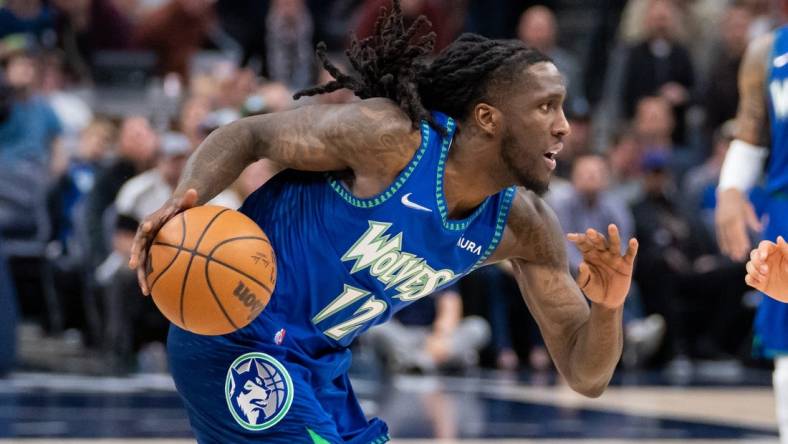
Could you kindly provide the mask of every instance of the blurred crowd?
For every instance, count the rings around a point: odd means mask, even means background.
[[[356,99],[348,90],[294,101],[293,91],[330,79],[315,60],[315,43],[325,41],[331,59],[341,67],[351,31],[361,37],[371,34],[377,13],[390,0],[0,0],[0,349],[0,374],[13,367],[14,325],[20,320],[37,323],[51,336],[74,330],[86,347],[103,351],[109,372],[160,371],[166,366],[163,348],[167,325],[149,298],[140,298],[134,274],[125,267],[137,222],[167,200],[190,154],[214,128],[249,115],[280,111],[312,103],[342,103]],[[757,298],[744,287],[744,267],[721,256],[714,234],[715,189],[724,155],[735,130],[737,70],[748,42],[782,22],[770,0],[401,0],[408,21],[426,14],[437,33],[436,52],[466,30],[497,38],[517,38],[551,56],[566,78],[568,93],[565,110],[572,127],[547,199],[568,233],[617,224],[624,236],[637,236],[641,245],[633,288],[626,305],[624,366],[686,368],[701,360],[747,360],[750,344],[750,327]],[[484,365],[509,370],[521,368],[548,369],[551,361],[505,264],[480,270],[452,289],[402,312],[391,325],[371,332],[360,344],[383,358],[388,370],[430,372]],[[251,166],[214,203],[235,208],[271,175],[264,161]],[[575,272],[582,257],[568,244],[570,267]]]

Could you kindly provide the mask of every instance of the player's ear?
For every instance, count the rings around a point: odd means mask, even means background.
[[[489,104],[481,102],[476,104],[473,110],[473,115],[472,117],[477,126],[485,133],[490,136],[493,136],[499,132],[502,124],[501,113],[497,108]]]

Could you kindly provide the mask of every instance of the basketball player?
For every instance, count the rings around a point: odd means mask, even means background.
[[[617,227],[609,226],[607,236],[593,230],[568,236],[585,255],[577,283],[571,278],[559,222],[539,196],[545,191],[569,127],[561,107],[566,92],[559,72],[548,58],[516,41],[489,40],[477,35],[463,35],[427,65],[421,57],[429,54],[435,39],[424,17],[405,30],[398,1],[379,19],[375,36],[352,44],[348,54],[358,74],[343,74],[326,61],[323,46],[317,53],[336,81],[298,93],[297,97],[348,88],[363,100],[351,104],[307,106],[291,111],[247,118],[216,130],[195,152],[170,202],[142,222],[129,266],[137,267],[143,292],[149,293],[145,280],[146,250],[157,230],[177,212],[204,202],[228,186],[248,164],[265,157],[282,171],[247,199],[241,209],[265,230],[277,255],[278,279],[268,307],[247,327],[223,337],[198,336],[172,326],[168,342],[171,371],[200,443],[380,443],[388,441],[387,426],[379,419],[366,420],[347,377],[352,340],[371,326],[384,322],[405,305],[446,287],[475,268],[510,258],[524,299],[537,321],[556,366],[572,388],[589,397],[599,396],[608,384],[622,351],[622,308],[629,286],[638,242],[630,239],[623,255]]]
[[[764,209],[769,218],[762,237],[775,242],[778,236],[788,234],[788,26],[784,26],[750,43],[743,59],[739,73],[740,102],[736,119],[737,134],[728,151],[722,168],[718,190],[718,205],[716,215],[717,234],[722,251],[735,260],[744,260],[752,246],[747,230],[761,231],[762,226],[746,193],[759,182],[762,172],[766,170],[765,190],[769,194]],[[755,323],[755,345],[764,355],[776,359],[773,380],[782,443],[788,443],[788,306],[774,299],[765,298],[758,308]],[[755,263],[748,264],[748,272],[757,272],[746,279],[748,283],[762,290],[768,290],[761,281],[763,272],[753,268],[758,262],[758,268],[762,267],[760,253],[753,252],[751,257]],[[781,0],[783,12],[788,12],[788,0]]]

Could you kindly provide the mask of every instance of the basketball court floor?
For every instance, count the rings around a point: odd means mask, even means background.
[[[602,397],[594,400],[582,398],[556,381],[552,374],[508,374],[484,372],[458,377],[402,376],[381,379],[355,378],[354,385],[367,414],[383,417],[389,424],[393,442],[415,444],[460,442],[466,444],[524,443],[595,444],[622,443],[654,444],[661,443],[733,443],[778,444],[769,371],[726,367],[712,367],[698,368],[679,377],[658,373],[628,373],[619,371],[612,385]],[[165,375],[139,375],[128,377],[95,377],[48,373],[20,372],[0,381],[0,443],[52,444],[57,443],[120,444],[139,442],[165,444],[193,443],[187,419],[170,378]]]

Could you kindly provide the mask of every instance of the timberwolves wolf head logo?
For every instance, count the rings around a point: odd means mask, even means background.
[[[268,403],[268,399],[271,391],[267,389],[265,384],[259,374],[259,364],[255,359],[251,359],[248,372],[242,374],[237,372],[234,368],[230,369],[233,381],[233,389],[231,398],[235,405],[238,406],[249,423],[256,425],[270,415],[273,405]]]
[[[235,420],[243,427],[248,430],[265,430],[276,424],[285,416],[291,405],[293,396],[293,385],[289,374],[282,364],[272,357],[263,353],[248,353],[236,359],[228,370],[225,391],[226,400],[230,411]]]

